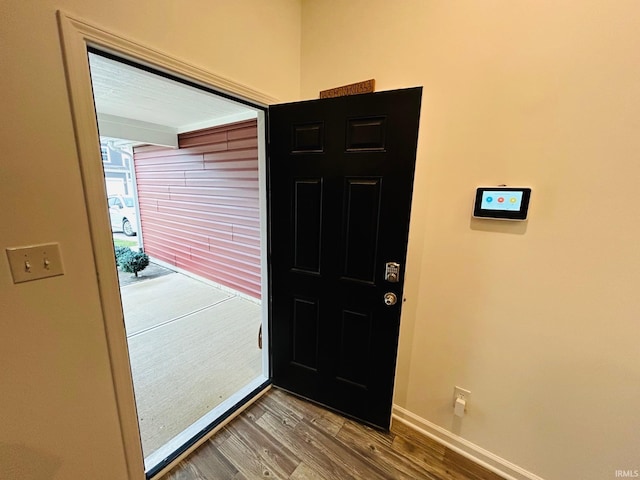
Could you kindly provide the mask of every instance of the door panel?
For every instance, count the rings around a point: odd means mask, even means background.
[[[345,181],[345,189],[344,196],[345,210],[343,214],[344,222],[343,230],[345,234],[345,240],[341,246],[343,250],[343,278],[368,283],[374,283],[374,278],[379,220],[381,184],[381,178],[376,179],[348,178]]]
[[[389,427],[401,307],[401,300],[394,306],[386,306],[383,299],[385,292],[393,292],[401,299],[402,295],[421,94],[421,88],[279,105],[270,108],[269,202],[271,307],[272,377],[274,384],[365,422],[385,429]],[[398,283],[384,281],[385,262],[398,262],[401,266]]]
[[[312,299],[294,298],[292,325],[292,356],[291,361],[302,367],[316,371],[318,366],[318,328],[319,324],[318,311],[318,302]]]
[[[293,204],[294,231],[293,242],[294,259],[293,267],[299,270],[319,274],[320,260],[321,231],[322,221],[321,216],[322,194],[322,178],[314,179],[301,179],[293,181],[295,190]]]

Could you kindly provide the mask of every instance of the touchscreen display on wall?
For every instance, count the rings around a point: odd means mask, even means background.
[[[527,217],[529,200],[531,191],[531,188],[499,187],[480,187],[477,189],[474,207],[474,217],[483,218],[491,218],[505,220],[525,220]]]

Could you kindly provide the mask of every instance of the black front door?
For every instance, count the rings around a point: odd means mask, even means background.
[[[387,429],[390,423],[415,161],[421,96],[421,87],[403,90],[278,105],[269,108],[269,206],[271,306],[270,328],[272,381],[275,385],[375,426]],[[400,264],[395,283],[386,279],[386,262]]]

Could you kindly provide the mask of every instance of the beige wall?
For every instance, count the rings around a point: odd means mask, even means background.
[[[424,91],[406,287],[408,300],[403,315],[395,402],[425,420],[445,428],[546,479],[613,479],[616,469],[640,469],[640,414],[640,214],[638,197],[640,174],[640,63],[638,59],[640,4],[636,0],[526,1],[494,0],[455,1],[311,0],[303,1],[302,97],[315,98],[319,90],[375,77],[378,91],[423,84]],[[503,184],[532,186],[530,218],[526,226],[469,220],[475,186]],[[467,415],[459,424],[453,421],[451,400],[454,384],[473,391]]]
[[[0,190],[3,200],[0,216],[1,248],[47,242],[60,242],[66,272],[65,276],[14,286],[5,254],[0,253],[0,478],[93,479],[127,479],[101,311],[74,139],[55,12],[59,8],[172,56],[286,101],[299,96],[300,5],[297,0],[192,1],[188,2],[170,1],[3,0],[0,4],[1,126]]]
[[[316,96],[319,89],[376,77],[378,90],[425,85],[407,283],[395,403],[547,479],[613,479],[615,469],[638,469],[640,374],[640,295],[640,225],[636,197],[640,163],[634,155],[640,147],[640,62],[636,61],[640,7],[636,0],[525,1],[329,0],[304,1],[302,13],[302,57],[300,53],[300,4],[295,0],[192,1],[189,11],[178,1],[6,0],[0,3],[1,129],[0,189],[4,203],[0,215],[1,248],[56,240],[61,244],[66,272],[63,277],[13,286],[4,254],[0,254],[0,361],[0,469],[5,475],[41,478],[126,478],[121,441],[91,249],[55,17],[57,7],[188,62],[284,100]],[[469,221],[474,186],[499,183],[531,185],[534,193],[527,227]],[[459,425],[453,422],[449,399],[456,384],[473,390],[469,413]]]

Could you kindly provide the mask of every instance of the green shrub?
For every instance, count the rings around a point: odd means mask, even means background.
[[[115,249],[115,253],[116,263],[118,264],[121,256],[126,254],[132,250],[128,247],[124,246],[115,246],[114,251]]]
[[[149,258],[147,254],[143,252],[135,252],[128,249],[127,253],[123,251],[118,258],[117,256],[117,263],[121,270],[125,272],[132,273],[137,277],[138,276],[138,272],[144,270],[149,264]]]

